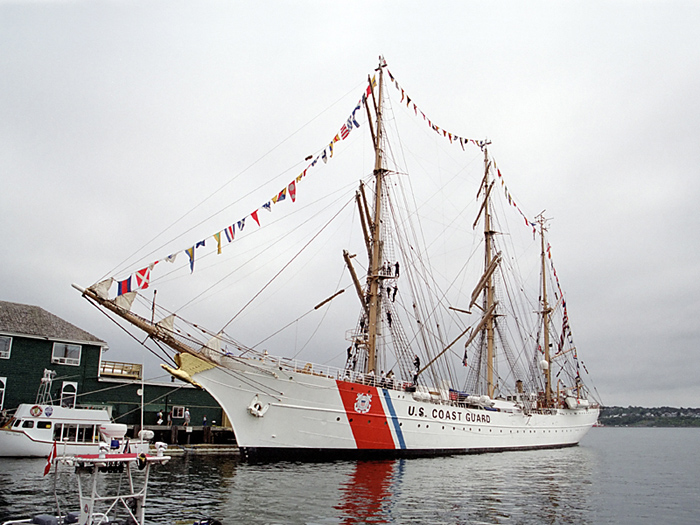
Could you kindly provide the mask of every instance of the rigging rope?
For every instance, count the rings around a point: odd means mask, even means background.
[[[114,273],[147,246],[173,227],[198,208],[261,161],[284,144],[301,131],[337,104],[346,97],[355,92],[360,85],[364,85],[364,81],[356,85],[349,91],[327,107],[256,160],[239,172],[197,204],[131,254],[119,263],[99,280],[103,280]],[[169,243],[207,221],[272,181],[280,175],[280,173],[267,180],[262,185],[210,216],[191,228],[180,234],[142,257],[149,257],[157,252]],[[293,168],[289,167],[285,172]]]
[[[332,223],[349,204],[354,203],[354,196],[352,197],[318,232],[293,256],[291,260],[286,263],[250,300],[246,304],[221,328],[220,332],[223,332],[257,297],[261,295],[264,290],[281,274],[283,273],[285,269],[289,267],[292,263],[307,247],[311,245],[314,240]]]

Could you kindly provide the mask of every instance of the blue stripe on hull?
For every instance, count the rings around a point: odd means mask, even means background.
[[[399,449],[406,449],[404,438],[402,432],[390,395],[389,391],[386,389],[382,389],[384,394],[385,399],[395,431],[399,444]]]

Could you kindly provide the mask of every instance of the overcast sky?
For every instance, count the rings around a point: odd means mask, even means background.
[[[524,2],[54,2],[0,0],[0,300],[38,305],[107,341],[111,361],[140,361],[140,346],[73,291],[72,282],[86,286],[109,274],[147,243],[133,264],[161,257],[214,231],[209,224],[186,231],[226,205],[232,216],[245,215],[292,179],[307,154],[315,153],[337,132],[356,102],[381,53],[393,74],[435,122],[461,136],[492,139],[492,151],[524,210],[533,215],[545,208],[552,219],[551,239],[577,345],[604,403],[611,405],[700,406],[700,176],[700,4],[694,1]],[[236,294],[246,287],[239,282],[212,296],[212,330],[221,326],[244,302]],[[191,298],[196,277],[185,275],[176,282]],[[165,302],[173,310],[187,301],[168,292]],[[262,328],[242,333],[244,343],[255,344]],[[193,320],[209,326],[205,309],[192,309]],[[357,180],[372,167],[366,158],[362,169],[342,181]],[[256,202],[238,200],[266,183]],[[332,274],[335,283],[343,270],[336,252]],[[198,211],[182,218],[186,212],[212,195]],[[153,358],[149,358],[149,374],[160,375]],[[279,164],[265,164],[273,147]],[[328,185],[317,184],[318,195],[331,193]],[[335,290],[318,290],[324,298]]]

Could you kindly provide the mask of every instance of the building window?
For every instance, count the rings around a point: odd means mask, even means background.
[[[77,398],[77,392],[78,386],[77,382],[70,382],[64,381],[62,386],[60,402],[61,406],[73,408],[75,407]]]
[[[4,407],[4,397],[6,385],[7,378],[5,377],[0,377],[0,409],[1,411]]]
[[[172,414],[173,419],[180,418],[184,418],[184,412],[185,410],[183,406],[174,406],[172,410]]]
[[[10,357],[12,341],[12,337],[6,336],[0,336],[0,359],[9,359]]]
[[[76,366],[80,365],[81,350],[81,346],[79,345],[60,343],[54,343],[52,355],[52,363],[71,365]]]

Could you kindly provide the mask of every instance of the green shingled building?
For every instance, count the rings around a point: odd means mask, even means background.
[[[50,393],[55,403],[71,406],[107,406],[114,420],[134,428],[141,425],[141,398],[139,394],[143,386],[144,427],[163,427],[161,438],[167,441],[170,434],[166,429],[170,412],[173,424],[179,426],[184,424],[185,409],[190,410],[191,424],[197,431],[206,415],[209,424],[221,425],[224,421],[222,409],[208,393],[180,381],[160,382],[143,381],[143,365],[104,359],[108,346],[106,342],[37,306],[0,301],[0,409],[10,415],[20,403],[35,403],[45,369],[55,372]],[[163,414],[162,423],[158,426],[159,412]]]

